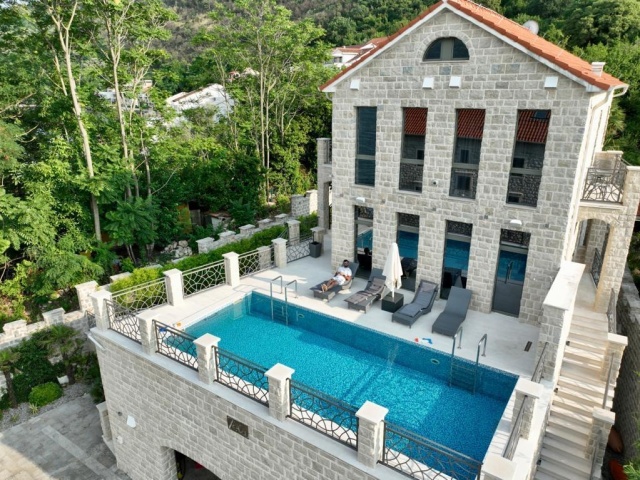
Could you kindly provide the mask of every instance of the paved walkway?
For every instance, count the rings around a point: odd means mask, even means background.
[[[86,395],[63,405],[12,428],[0,433],[0,480],[100,480],[126,480],[130,478],[117,469],[115,458],[102,440],[102,435],[98,413],[90,396]]]

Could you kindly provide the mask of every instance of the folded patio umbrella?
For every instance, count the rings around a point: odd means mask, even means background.
[[[394,298],[395,290],[401,287],[402,267],[397,243],[395,241],[390,245],[383,271],[383,274],[386,278],[385,284],[391,292],[393,298]]]

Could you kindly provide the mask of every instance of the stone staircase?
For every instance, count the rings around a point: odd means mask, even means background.
[[[591,457],[585,458],[587,445],[592,425],[592,413],[594,408],[601,408],[606,388],[606,379],[601,380],[601,372],[605,359],[605,351],[607,343],[608,325],[606,314],[576,307],[574,313],[554,398],[551,405],[550,414],[541,452],[541,460],[535,476],[536,480],[584,480],[589,479],[592,463]],[[612,386],[607,395],[606,410],[611,409],[614,390]],[[599,467],[594,477],[599,479]]]

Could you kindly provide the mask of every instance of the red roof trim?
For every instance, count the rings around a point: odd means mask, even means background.
[[[482,139],[485,119],[485,110],[481,109],[459,109],[457,112],[457,137],[459,138]]]
[[[599,75],[593,72],[589,63],[570,53],[533,33],[524,27],[489,9],[476,4],[467,0],[443,0],[430,7],[396,33],[377,43],[377,47],[365,54],[350,66],[339,73],[319,88],[323,90],[341,78],[371,56],[375,54],[388,44],[445,3],[454,9],[471,17],[502,35],[519,44],[532,53],[545,59],[586,82],[601,89],[607,90],[628,85],[613,76],[603,72]]]
[[[518,119],[516,137],[516,141],[529,143],[544,144],[546,143],[550,118],[550,112],[546,111],[547,115],[546,118],[536,118],[536,110],[520,110],[518,113]]]

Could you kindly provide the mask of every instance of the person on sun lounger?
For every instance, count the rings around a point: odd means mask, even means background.
[[[342,264],[337,270],[334,276],[327,282],[322,284],[322,290],[326,291],[332,288],[336,285],[342,285],[347,281],[351,280],[352,275],[352,271],[349,267],[350,263],[346,258]]]

